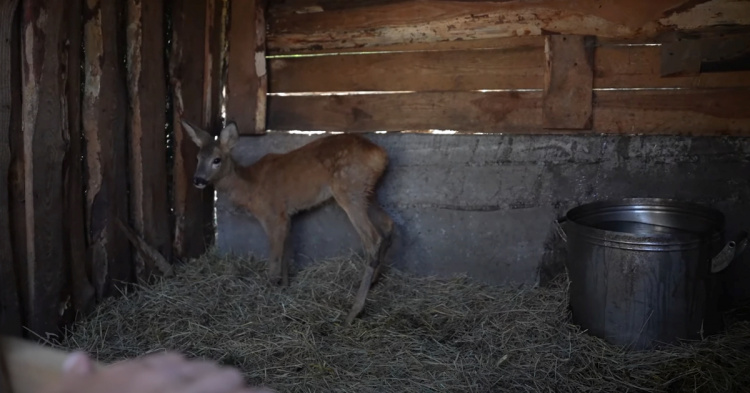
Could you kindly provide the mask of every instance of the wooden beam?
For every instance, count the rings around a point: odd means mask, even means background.
[[[541,127],[541,92],[424,92],[412,93],[330,96],[269,96],[269,130],[320,130],[358,132],[439,129],[460,130],[476,132],[523,132]]]
[[[544,71],[544,37],[525,37],[507,39],[506,48],[441,51],[425,51],[388,53],[333,55],[310,57],[277,58],[269,61],[269,92],[377,91],[426,91],[542,88]]]
[[[546,57],[545,88],[543,98],[543,105],[544,127],[550,129],[590,129],[592,112],[593,65],[594,37],[554,35],[546,37],[545,51]]]
[[[744,106],[750,97],[750,90],[745,88],[727,89],[655,90],[626,90],[594,91],[593,126],[590,130],[551,130],[542,128],[542,92],[440,92],[309,96],[269,96],[269,130],[317,130],[359,132],[445,129],[466,132],[539,133],[561,132],[590,133],[718,135],[750,135],[750,114]]]
[[[266,41],[265,0],[241,1],[233,0],[231,4],[231,18],[229,36],[229,55],[227,93],[227,119],[236,123],[241,134],[263,134],[266,129],[266,94],[267,90],[266,53]]]
[[[628,91],[628,90],[594,91],[594,108],[593,131],[605,133],[626,133],[700,135],[727,135],[750,136],[750,113],[747,109],[747,102],[750,102],[750,88],[728,88],[724,89],[659,90]]]
[[[63,225],[64,197],[64,188],[62,167],[67,148],[61,130],[68,126],[62,122],[65,116],[66,100],[62,75],[66,63],[61,52],[65,45],[68,20],[63,2],[51,0],[28,0],[23,3],[22,37],[23,103],[22,123],[25,167],[26,231],[27,247],[26,251],[28,286],[26,290],[28,320],[27,325],[32,331],[44,337],[47,333],[58,333],[59,305],[65,300],[66,272],[65,260],[66,236]]]
[[[685,75],[695,75],[701,73],[725,73],[729,71],[750,71],[750,33],[747,28],[743,31],[718,29],[710,31],[673,34],[665,39],[661,47],[661,72],[662,76]]]
[[[750,11],[744,2],[720,0],[695,1],[687,0],[657,0],[645,2],[603,2],[595,0],[566,1],[546,0],[532,2],[479,0],[471,1],[426,1],[412,0],[377,2],[369,1],[352,1],[346,4],[332,0],[322,0],[314,3],[294,1],[272,2],[270,8],[268,45],[270,53],[296,53],[301,51],[352,48],[364,49],[407,42],[434,42],[548,34],[593,35],[604,38],[643,38],[654,37],[664,32],[733,24],[750,25]]]
[[[11,79],[11,110],[9,134],[11,161],[8,180],[9,192],[10,235],[14,251],[13,255],[15,272],[17,279],[19,301],[22,315],[21,322],[25,327],[28,319],[28,311],[30,302],[28,297],[29,279],[28,274],[26,230],[25,167],[24,140],[22,129],[22,86],[21,23],[22,2],[19,1],[16,17],[13,18],[10,41],[11,45],[10,59],[12,59],[10,71]]]
[[[684,75],[665,77],[661,76],[661,57],[662,48],[658,46],[621,46],[604,45],[596,48],[594,65],[595,69],[594,88],[660,88],[671,87],[694,88],[705,88],[716,87],[720,88],[737,87],[750,87],[750,71],[734,71],[710,73],[700,73],[696,75]]]
[[[204,81],[203,116],[208,129],[217,129],[221,127],[223,122],[222,107],[225,103],[222,90],[226,80],[226,59],[227,25],[225,21],[227,21],[229,0],[208,0],[206,14],[206,25],[204,51]]]
[[[165,127],[166,121],[166,78],[164,68],[164,26],[163,19],[164,7],[162,1],[151,2],[139,0],[128,0],[127,7],[128,21],[127,42],[128,94],[130,101],[129,125],[130,133],[130,211],[134,229],[141,238],[169,261],[172,252],[169,218],[168,186]],[[136,275],[141,279],[146,279],[153,273],[155,267],[148,258],[143,258],[138,254],[134,254]]]
[[[481,45],[437,45],[445,50],[431,50],[383,52],[332,54],[320,56],[273,58],[269,60],[269,93],[304,92],[387,91],[456,91],[506,89],[542,89],[544,85],[545,62],[544,53],[544,36],[492,39]],[[632,45],[602,43],[594,49],[594,75],[593,84],[594,88],[653,88],[672,87],[697,88],[750,86],[750,71],[715,72],[665,77],[661,76],[660,46]]]
[[[215,63],[206,59],[206,53],[217,54],[221,51],[214,48],[206,48],[206,45],[215,45],[215,40],[208,37],[207,21],[214,20],[208,13],[221,12],[212,0],[193,1],[185,0],[175,0],[172,9],[172,43],[170,63],[170,81],[172,86],[173,108],[172,124],[174,149],[172,183],[174,224],[173,249],[176,256],[180,258],[200,257],[211,243],[214,235],[213,218],[213,188],[209,187],[200,191],[192,185],[192,177],[197,164],[197,148],[181,127],[179,119],[184,117],[210,130],[217,128],[219,124],[208,124],[215,117],[207,113],[207,106],[212,107],[211,112],[219,110],[220,105],[206,102],[210,97],[215,97],[210,92],[212,84],[209,78],[218,78],[220,70],[207,70],[207,65]],[[214,29],[214,33],[219,33],[221,29]]]
[[[83,1],[70,1],[65,10],[67,14],[66,18],[72,22],[68,24],[68,37],[69,45],[65,46],[67,61],[64,86],[67,102],[67,121],[63,133],[68,148],[63,165],[65,183],[64,196],[64,230],[68,237],[66,259],[69,263],[70,289],[72,296],[72,309],[67,314],[68,321],[78,313],[88,313],[95,305],[95,291],[88,274],[91,264],[89,257],[86,230],[86,209],[84,179],[84,166],[82,160],[84,153],[83,136],[82,132],[81,69],[83,53],[81,47],[83,40],[83,27],[81,22],[83,6]]]
[[[84,29],[85,55],[85,85],[83,103],[83,127],[86,144],[86,161],[88,177],[87,194],[87,212],[89,240],[95,289],[99,298],[115,293],[115,287],[132,281],[134,272],[128,240],[119,234],[114,219],[128,220],[128,180],[126,128],[127,120],[126,86],[123,82],[124,70],[118,36],[118,28],[121,24],[117,13],[124,4],[117,1],[87,0],[85,13],[88,17]]]
[[[11,160],[10,142],[11,116],[12,111],[21,109],[12,105],[12,93],[14,86],[11,73],[12,63],[19,59],[11,55],[12,45],[16,43],[11,39],[12,27],[17,26],[14,22],[18,0],[0,0],[0,303],[2,307],[0,314],[0,334],[13,335],[21,335],[22,318],[18,292],[18,278],[14,264],[14,255],[24,250],[14,250],[10,217],[10,196],[9,175]]]

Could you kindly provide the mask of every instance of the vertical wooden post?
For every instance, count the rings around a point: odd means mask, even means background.
[[[0,0],[0,334],[13,335],[21,335],[21,313],[18,292],[18,278],[15,269],[13,255],[20,250],[14,250],[11,233],[9,192],[10,188],[8,183],[11,160],[10,141],[11,111],[19,109],[12,106],[12,81],[11,72],[12,62],[19,60],[11,55],[12,46],[15,42],[11,39],[12,28],[17,26],[14,22],[18,0]]]
[[[83,103],[83,127],[86,144],[86,158],[88,181],[86,206],[93,278],[98,298],[112,294],[112,286],[132,281],[134,271],[131,260],[131,251],[128,241],[116,225],[116,218],[128,223],[128,172],[126,150],[126,93],[121,60],[119,32],[122,25],[118,17],[122,5],[121,1],[86,0],[86,19],[84,27],[85,59],[84,65],[85,83]]]
[[[81,123],[81,66],[83,53],[82,48],[83,0],[68,0],[65,18],[69,21],[66,50],[67,64],[65,91],[67,98],[67,123],[63,133],[68,149],[63,166],[65,181],[65,208],[64,217],[65,232],[68,236],[66,256],[68,263],[73,310],[86,313],[93,308],[95,291],[88,275],[90,264],[87,251],[86,232],[83,168],[83,145]]]
[[[166,82],[164,68],[164,39],[163,2],[159,1],[127,0],[127,47],[128,89],[131,110],[129,114],[130,142],[130,182],[131,186],[130,199],[132,225],[144,240],[169,260],[171,256],[171,246],[168,203],[168,180],[167,176],[165,116],[166,102]],[[146,278],[152,273],[154,268],[149,260],[145,260],[135,253],[136,273],[139,278]]]
[[[266,0],[241,1],[233,0],[231,6],[229,40],[229,56],[227,91],[227,119],[237,123],[238,129],[241,134],[263,134],[266,130],[266,95],[267,91],[266,54],[266,25],[265,16]]]
[[[545,48],[546,59],[545,88],[543,98],[544,127],[550,129],[592,129],[592,115],[594,43],[594,37],[567,35],[546,35]]]
[[[215,56],[221,53],[221,48],[211,48],[215,41],[206,35],[221,33],[219,28],[207,29],[208,21],[214,20],[214,13],[222,11],[222,7],[216,7],[217,2],[213,0],[192,1],[186,0],[176,0],[173,5],[172,16],[173,25],[170,67],[170,79],[172,86],[174,117],[172,122],[174,131],[173,202],[175,219],[174,232],[174,249],[179,257],[196,257],[203,253],[214,237],[213,216],[213,188],[207,188],[201,191],[193,186],[192,177],[197,161],[197,148],[182,129],[179,119],[183,117],[212,131],[218,124],[210,124],[214,116],[209,114],[219,110],[218,95],[212,92],[212,79],[220,75],[220,69],[207,68],[215,62],[206,60],[207,55]]]
[[[27,272],[26,212],[24,146],[22,128],[22,76],[21,65],[22,61],[21,50],[21,18],[22,4],[19,0],[15,16],[11,26],[11,50],[10,57],[12,61],[10,70],[11,96],[11,111],[9,133],[9,139],[11,158],[8,181],[9,191],[10,234],[13,247],[13,255],[15,272],[17,279],[19,302],[21,310],[21,322],[25,326],[28,319],[27,311],[29,302],[27,290],[29,280]]]
[[[61,130],[66,127],[63,121],[67,104],[64,92],[64,64],[62,50],[67,39],[67,20],[65,11],[66,3],[60,0],[28,0],[23,2],[22,40],[23,82],[23,113],[22,120],[25,172],[26,225],[28,284],[27,291],[27,324],[32,331],[42,335],[49,332],[57,332],[62,291],[66,283],[64,260],[66,238],[63,227],[64,189],[62,169],[66,146]]]

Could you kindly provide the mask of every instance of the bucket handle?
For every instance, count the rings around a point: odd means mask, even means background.
[[[748,232],[743,230],[738,234],[734,240],[728,242],[722,250],[715,256],[711,259],[711,273],[717,273],[722,271],[728,267],[734,259],[744,251],[748,244]]]
[[[563,217],[553,220],[553,225],[556,232],[559,237],[566,243],[567,243],[567,235],[562,226],[562,225],[567,219],[566,217]]]

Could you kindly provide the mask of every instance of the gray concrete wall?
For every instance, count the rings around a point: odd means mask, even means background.
[[[750,229],[750,140],[746,138],[712,137],[518,135],[447,135],[390,133],[367,135],[370,139],[383,146],[390,154],[390,166],[378,190],[378,199],[398,224],[391,256],[393,266],[420,274],[445,276],[460,272],[492,284],[537,283],[561,271],[565,245],[555,237],[552,221],[574,206],[602,199],[628,197],[665,197],[686,199],[716,207],[727,215],[727,234],[732,235],[742,227]],[[360,248],[359,241],[343,212],[334,204],[301,214],[293,221],[293,240],[296,263],[303,264],[313,259],[340,255]],[[252,217],[233,208],[219,195],[217,245],[222,252],[251,253],[263,257],[267,255],[266,236]],[[283,152],[308,142],[320,136],[273,133],[260,137],[243,137],[234,152],[235,158],[245,165],[268,152]],[[730,270],[750,278],[750,257],[734,265]]]

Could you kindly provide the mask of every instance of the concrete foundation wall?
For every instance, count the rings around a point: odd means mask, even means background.
[[[460,272],[492,284],[535,284],[561,271],[565,255],[563,242],[556,237],[552,222],[573,207],[597,200],[627,197],[659,197],[684,199],[707,204],[724,212],[727,217],[727,235],[732,236],[741,228],[750,229],[750,139],[727,137],[516,135],[449,135],[388,133],[367,135],[387,150],[390,156],[390,165],[377,192],[379,201],[395,220],[397,228],[390,258],[393,266],[420,274],[445,276]],[[303,264],[314,259],[342,255],[362,247],[344,213],[332,204],[297,216],[293,223],[293,240],[296,264]],[[219,194],[217,247],[222,252],[251,253],[264,258],[267,254],[267,238],[253,217],[235,209]],[[233,153],[241,164],[251,163],[267,152],[285,152],[321,136],[272,133],[261,137],[243,137]],[[744,288],[750,275],[750,258],[746,255],[728,269],[727,273],[743,280],[731,285],[730,291],[739,295],[750,291]]]

